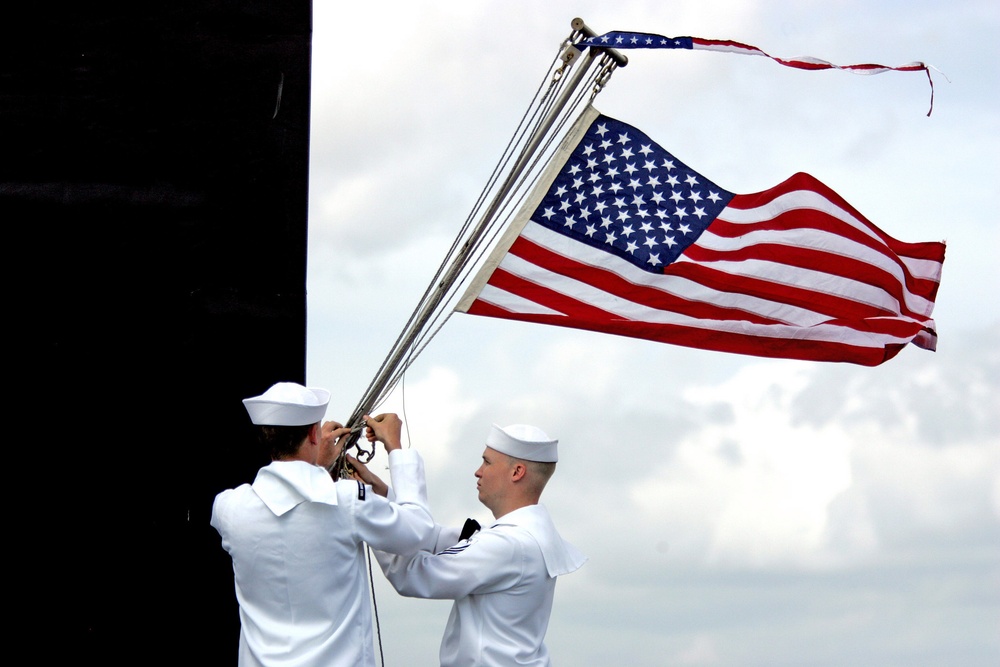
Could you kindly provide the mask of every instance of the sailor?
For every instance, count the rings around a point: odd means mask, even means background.
[[[241,624],[238,664],[242,667],[265,667],[274,665],[375,667],[370,604],[364,544],[395,554],[410,554],[433,535],[434,525],[427,508],[423,463],[416,450],[401,448],[401,420],[394,413],[365,418],[370,442],[382,442],[387,451],[392,489],[382,485],[374,490],[358,478],[335,481],[328,470],[340,454],[350,430],[331,420],[321,424],[331,395],[327,390],[280,381],[261,395],[243,400],[252,422],[259,427],[261,441],[271,448],[272,463],[260,469],[253,483],[221,492],[214,501],[211,524],[221,535],[223,548],[231,555]]]
[[[536,427],[527,425],[493,426],[488,434],[480,468],[475,472],[479,500],[494,514],[495,522],[470,536],[439,526],[435,547],[410,556],[375,551],[386,578],[400,594],[411,597],[454,600],[438,655],[442,667],[475,666],[550,666],[549,653],[544,641],[553,603],[556,577],[578,570],[587,558],[559,535],[547,510],[538,499],[556,467],[558,442]],[[367,478],[374,477],[366,468],[358,473]]]

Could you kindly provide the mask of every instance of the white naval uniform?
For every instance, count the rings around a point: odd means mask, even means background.
[[[411,597],[455,600],[441,643],[439,659],[442,667],[496,667],[512,665],[547,666],[551,664],[544,640],[552,607],[556,577],[575,571],[588,559],[560,537],[546,509],[540,505],[531,505],[510,512],[471,537],[437,553],[423,552],[407,557],[375,552],[386,576],[400,594]],[[453,544],[458,533],[439,528],[442,536],[449,535]]]
[[[423,463],[416,450],[394,450],[388,456],[395,503],[374,493],[370,487],[349,479],[334,482],[326,469],[300,461],[276,461],[261,469],[252,485],[245,484],[217,495],[210,524],[222,535],[222,545],[232,556],[241,627],[239,650],[239,667],[374,667],[375,663],[364,542],[375,548],[396,553],[411,553],[433,536],[434,525],[427,508]]]

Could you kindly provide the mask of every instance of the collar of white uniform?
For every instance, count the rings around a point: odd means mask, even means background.
[[[261,469],[252,485],[253,490],[269,509],[277,516],[281,516],[303,502],[314,502],[332,505],[338,505],[336,486],[329,472],[323,468],[303,461],[275,461]]]
[[[541,503],[517,509],[497,519],[491,527],[509,525],[523,528],[534,538],[540,548],[550,577],[555,577],[570,573],[578,569],[587,561],[587,557],[574,546],[561,538],[546,508]]]

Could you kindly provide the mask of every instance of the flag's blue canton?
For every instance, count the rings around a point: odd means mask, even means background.
[[[644,270],[659,273],[697,239],[734,196],[693,171],[634,127],[604,116],[598,116],[576,147],[531,218],[535,222],[579,241],[622,257]]]
[[[693,41],[692,37],[676,37],[672,38],[654,34],[616,31],[612,31],[603,35],[596,36],[581,41],[582,45],[586,46],[616,48],[617,49],[636,48],[693,49]]]

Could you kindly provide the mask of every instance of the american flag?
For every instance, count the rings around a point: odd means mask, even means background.
[[[730,193],[687,166],[636,128],[587,108],[567,135],[536,190],[456,307],[459,312],[592,330],[705,349],[768,357],[847,362],[873,366],[888,360],[909,342],[933,351],[937,340],[932,314],[944,256],[944,243],[902,243],[885,234],[828,187],[803,172],[764,192],[745,195]]]

